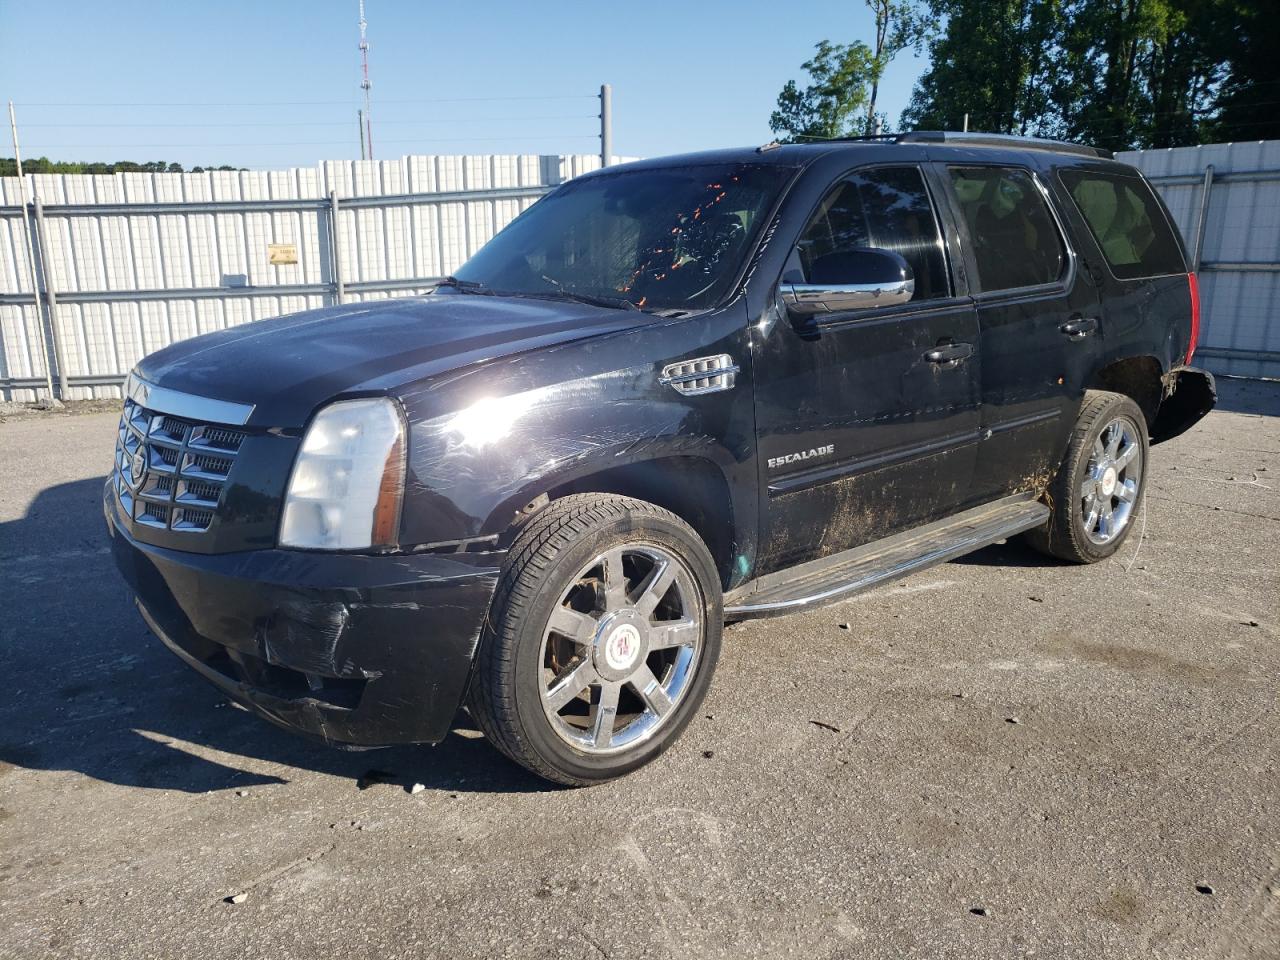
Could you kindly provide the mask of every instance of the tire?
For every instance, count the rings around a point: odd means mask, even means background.
[[[469,708],[484,734],[505,755],[542,777],[560,784],[582,786],[612,780],[651,762],[674,742],[702,703],[719,656],[722,626],[722,599],[717,568],[699,536],[674,514],[649,503],[616,495],[579,494],[554,501],[532,519],[511,546],[479,648],[469,696]]]
[[[1087,390],[1064,460],[1046,492],[1052,516],[1045,525],[1027,533],[1027,541],[1038,550],[1053,556],[1076,563],[1094,563],[1112,556],[1126,540],[1139,513],[1145,491],[1149,449],[1145,417],[1135,402],[1123,394]]]

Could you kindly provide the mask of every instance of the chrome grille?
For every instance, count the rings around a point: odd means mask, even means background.
[[[117,439],[113,479],[122,509],[138,524],[182,532],[203,532],[210,527],[245,433],[219,425],[201,423],[149,410],[131,399],[125,401]]]

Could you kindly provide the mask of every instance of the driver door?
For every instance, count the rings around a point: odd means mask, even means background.
[[[797,238],[781,283],[832,283],[831,268],[853,249],[880,249],[898,253],[911,269],[916,288],[909,302],[820,314],[816,320],[789,315],[757,340],[754,364],[762,503],[762,543],[757,575],[849,549],[949,515],[963,507],[970,496],[980,430],[978,328],[973,300],[955,293],[938,212],[923,170],[914,164],[859,168],[833,184]]]

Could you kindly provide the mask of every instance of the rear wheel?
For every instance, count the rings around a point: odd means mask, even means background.
[[[583,785],[618,777],[654,759],[676,739],[705,695],[720,650],[721,608],[718,575],[708,551],[696,534],[675,515],[645,502],[612,495],[574,495],[551,503],[516,539],[494,601],[491,625],[482,641],[470,697],[472,711],[485,734],[502,752],[542,776],[564,784]]]
[[[1145,417],[1133,400],[1121,394],[1099,391],[1087,391],[1066,455],[1049,490],[1051,517],[1045,526],[1027,534],[1029,542],[1042,551],[1077,563],[1093,563],[1115,554],[1132,530],[1145,490],[1148,443]]]

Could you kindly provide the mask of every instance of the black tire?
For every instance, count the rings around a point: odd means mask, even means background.
[[[1078,563],[1094,563],[1110,557],[1122,546],[1133,529],[1141,508],[1146,486],[1149,446],[1145,417],[1135,402],[1123,394],[1091,390],[1086,393],[1065,457],[1047,491],[1047,500],[1051,510],[1050,520],[1043,526],[1027,533],[1026,539],[1035,548],[1054,557]],[[1138,445],[1139,467],[1135,495],[1125,522],[1116,534],[1102,543],[1088,533],[1084,499],[1081,493],[1095,458],[1095,444],[1108,427],[1118,421],[1126,422],[1132,429],[1133,442]]]
[[[718,659],[722,627],[722,599],[717,569],[702,539],[675,514],[649,503],[617,495],[581,494],[557,499],[537,514],[517,537],[508,555],[477,655],[469,697],[469,710],[485,735],[502,753],[540,776],[560,784],[582,786],[618,778],[653,760],[675,741],[703,701]],[[657,548],[680,561],[692,584],[702,628],[699,653],[679,700],[647,739],[619,752],[603,756],[576,748],[560,736],[544,708],[544,638],[552,615],[584,566],[613,548],[639,544]]]

